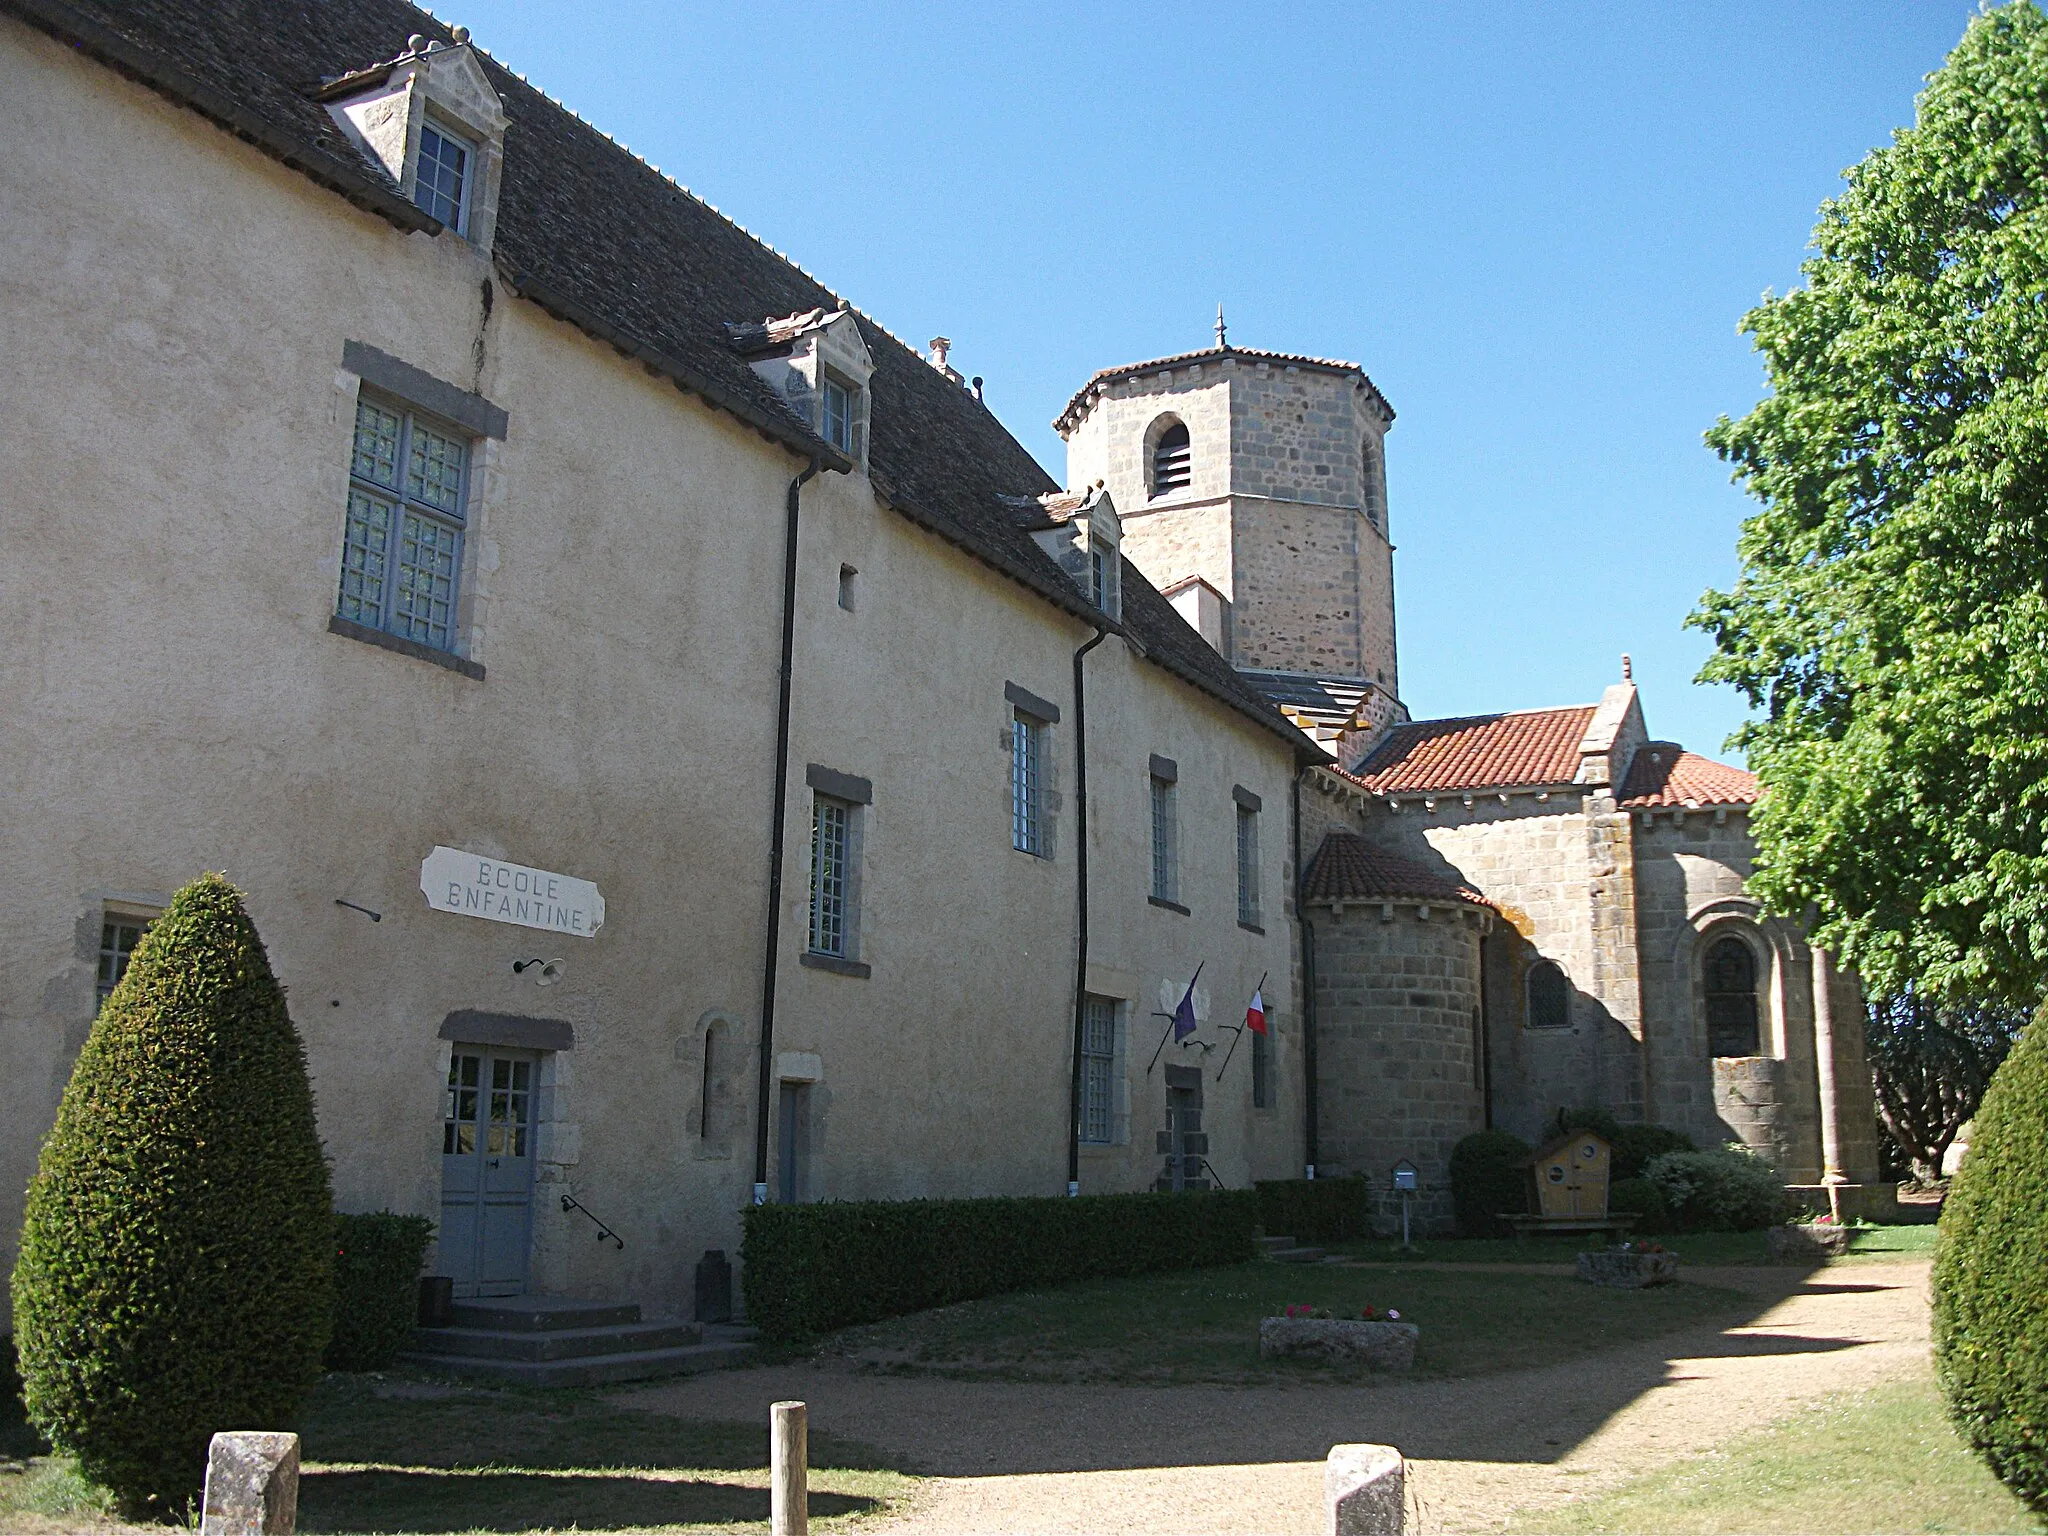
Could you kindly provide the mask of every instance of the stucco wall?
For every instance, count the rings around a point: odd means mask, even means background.
[[[12,644],[0,669],[0,771],[19,796],[0,951],[0,1270],[11,1264],[19,1194],[94,1008],[93,967],[107,892],[159,899],[205,868],[244,886],[305,1038],[341,1206],[435,1211],[446,1014],[461,1007],[566,1019],[576,1046],[545,1061],[534,1285],[686,1309],[691,1266],[705,1247],[734,1248],[750,1185],[774,734],[784,489],[799,465],[757,436],[499,289],[484,323],[487,266],[456,236],[401,235],[194,116],[0,19],[0,134],[23,150],[0,163],[0,335],[4,337],[0,599]],[[878,505],[863,479],[825,475],[806,488],[777,1050],[816,1058],[808,1195],[1055,1193],[1063,1186],[1073,979],[1071,652],[1088,630]],[[1098,984],[1149,1012],[1160,983],[1206,959],[1211,1038],[1262,970],[1291,976],[1291,933],[1279,900],[1291,758],[1286,744],[1111,641],[1092,658]],[[465,647],[483,679],[330,633],[357,380],[338,366],[346,340],[369,344],[508,411],[507,437],[480,450],[466,546]],[[428,911],[417,889],[420,858],[441,843],[595,879],[609,903],[601,935],[583,941]],[[802,968],[809,761],[874,780],[861,843],[861,979]],[[1069,708],[1053,735],[1054,858],[1009,848],[1006,680]],[[1144,762],[1152,750],[1181,760],[1188,917],[1144,903]],[[1213,1159],[1229,1181],[1292,1167],[1299,1103],[1256,1120],[1228,1083],[1209,1097]],[[1267,932],[1237,927],[1228,811],[1233,782],[1265,797]],[[1153,1170],[1113,1155],[1083,1168],[1089,1188],[1141,1187]],[[627,1237],[618,1252],[556,1207],[570,1191]],[[565,958],[567,977],[543,992],[509,968],[536,953]],[[701,1116],[704,1029],[719,1022],[711,1126]],[[1286,1066],[1296,1002],[1268,983]],[[859,569],[855,611],[836,606],[840,564]],[[1133,1121],[1149,1113],[1132,1029]]]

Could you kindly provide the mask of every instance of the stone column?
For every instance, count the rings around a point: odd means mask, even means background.
[[[1840,1105],[1837,1080],[1832,993],[1832,967],[1826,951],[1817,945],[1809,945],[1812,973],[1814,1037],[1823,1167],[1822,1182],[1828,1191],[1832,1215],[1837,1222],[1841,1219],[1839,1187],[1847,1181],[1841,1164]]]

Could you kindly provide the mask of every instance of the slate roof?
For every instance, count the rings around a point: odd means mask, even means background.
[[[1351,776],[1381,795],[1568,785],[1574,780],[1580,765],[1579,748],[1597,707],[1586,705],[1441,720],[1412,722],[1394,726]]]
[[[1726,765],[1684,750],[1674,742],[1649,742],[1640,749],[1632,760],[1620,804],[1627,808],[1703,807],[1753,804],[1760,798],[1757,776],[1744,769]]]
[[[1381,850],[1354,833],[1330,832],[1305,873],[1303,901],[1414,899],[1492,907],[1490,902],[1470,886],[1438,874],[1413,861]]]
[[[1336,729],[1347,725],[1356,714],[1368,691],[1364,682],[1341,678],[1328,678],[1247,670],[1244,674],[1246,681],[1259,690],[1264,697],[1278,707],[1294,710],[1322,727]]]
[[[1150,371],[1221,360],[1227,357],[1338,374],[1356,374],[1362,381],[1388,425],[1395,419],[1395,411],[1360,366],[1353,362],[1225,345],[1098,370],[1072,397],[1052,425],[1064,438],[1078,423],[1093,392],[1104,384]]]
[[[477,49],[477,56],[509,115],[493,256],[515,292],[665,376],[798,454],[841,468],[847,462],[795,417],[734,346],[726,327],[852,307],[824,285]],[[352,148],[314,97],[325,81],[393,59],[413,33],[450,43],[449,26],[400,0],[0,0],[3,9],[204,115],[332,190],[404,229],[441,229]],[[1004,496],[1039,497],[1060,487],[979,402],[856,308],[853,315],[872,354],[869,467],[875,490],[893,510],[1085,622],[1106,622],[1021,526]],[[1302,761],[1328,759],[1249,686],[1126,563],[1124,625],[1152,661],[1286,740]]]

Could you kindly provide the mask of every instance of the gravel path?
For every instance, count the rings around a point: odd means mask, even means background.
[[[1363,1386],[1153,1387],[972,1382],[864,1374],[826,1363],[707,1375],[622,1395],[621,1402],[681,1416],[765,1421],[768,1403],[786,1397],[807,1400],[813,1425],[884,1448],[933,1479],[903,1516],[864,1529],[893,1536],[1114,1532],[1188,1536],[1307,1536],[1320,1530],[1322,1459],[1332,1442],[1389,1442],[1411,1458],[1412,1531],[1491,1532],[1513,1509],[1554,1504],[1704,1449],[1737,1432],[1797,1411],[1824,1393],[1874,1385],[1927,1372],[1926,1262],[1835,1267],[1806,1276],[1774,1269],[1694,1269],[1693,1279],[1757,1293],[1761,1311],[1747,1326],[1693,1330],[1545,1368],[1458,1381],[1379,1381]]]

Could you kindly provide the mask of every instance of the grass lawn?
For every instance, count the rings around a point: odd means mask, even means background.
[[[1849,1533],[1970,1533],[1974,1536],[2037,1536],[2041,1528],[2018,1501],[1965,1449],[1944,1420],[1935,1386],[1923,1379],[1830,1398],[1810,1412],[1743,1434],[1707,1454],[1556,1509],[1509,1520],[1508,1532],[1570,1536],[1625,1532],[1656,1536],[1712,1536],[1737,1531],[1759,1536],[1845,1536]]]
[[[1520,1245],[1509,1239],[1432,1239],[1416,1245],[1416,1251],[1404,1255],[1396,1241],[1370,1240],[1330,1245],[1330,1251],[1367,1261],[1388,1262],[1407,1261],[1570,1264],[1592,1241],[1583,1235],[1542,1238],[1533,1236]],[[1766,1237],[1762,1231],[1692,1233],[1651,1238],[1678,1253],[1683,1262],[1702,1266],[1771,1264]],[[1830,1262],[1891,1262],[1931,1258],[1936,1230],[1932,1223],[1917,1225],[1856,1227],[1848,1257]]]
[[[1363,1304],[1395,1308],[1423,1329],[1414,1376],[1459,1377],[1537,1366],[1700,1324],[1727,1325],[1763,1309],[1762,1299],[1730,1289],[1692,1283],[1643,1291],[1593,1290],[1571,1278],[1526,1273],[1416,1269],[1408,1272],[1266,1263],[1100,1281],[984,1299],[844,1331],[820,1345],[823,1352],[891,1372],[995,1378],[1147,1382],[1241,1382],[1352,1379],[1352,1374],[1298,1361],[1262,1361],[1256,1349],[1257,1322],[1295,1302],[1355,1314]]]
[[[688,1422],[610,1405],[587,1393],[425,1388],[395,1379],[379,1384],[373,1378],[333,1376],[321,1384],[304,1418],[299,1530],[310,1533],[615,1531],[740,1533],[767,1528],[767,1425]],[[867,1449],[814,1431],[810,1438],[810,1515],[815,1529],[837,1530],[906,1498],[914,1482]],[[104,1501],[59,1459],[41,1459],[14,1473],[0,1468],[0,1530],[32,1532],[114,1527],[103,1522]]]

